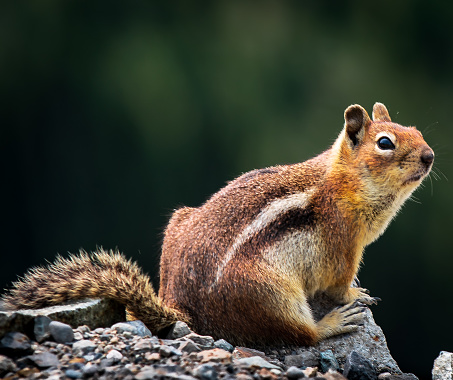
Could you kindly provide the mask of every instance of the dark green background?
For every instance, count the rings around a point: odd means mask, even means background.
[[[372,310],[387,336],[390,349],[403,370],[428,378],[433,361],[441,349],[453,351],[452,307],[451,296],[453,290],[451,228],[453,208],[451,183],[445,177],[453,178],[451,166],[451,113],[453,98],[453,3],[442,1],[369,2],[365,1],[272,1],[250,2],[226,0],[213,2],[79,1],[3,1],[0,6],[0,52],[1,280],[3,287],[29,267],[82,247],[91,251],[98,245],[121,250],[138,261],[156,281],[162,232],[172,210],[182,205],[196,206],[241,172],[276,164],[303,161],[329,147],[342,128],[344,108],[353,103],[362,104],[370,113],[375,100],[386,104],[394,121],[419,127],[436,153],[435,171],[416,194],[417,203],[409,201],[383,237],[367,249],[361,276],[362,284],[384,300]]]

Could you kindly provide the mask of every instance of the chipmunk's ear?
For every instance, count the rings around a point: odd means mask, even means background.
[[[364,136],[366,131],[371,123],[371,120],[365,109],[359,105],[355,104],[357,105],[352,105],[347,108],[344,115],[345,121],[345,128],[347,136],[350,140],[353,146],[357,146],[362,140]]]
[[[391,122],[391,118],[390,117],[387,109],[384,104],[378,102],[374,104],[373,109],[372,115],[373,121],[378,121]]]

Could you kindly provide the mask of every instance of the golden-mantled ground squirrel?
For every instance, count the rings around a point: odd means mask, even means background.
[[[361,261],[364,248],[380,236],[405,201],[428,174],[434,161],[434,154],[417,129],[392,123],[384,104],[375,103],[371,120],[362,106],[352,105],[345,110],[345,127],[331,148],[306,162],[251,171],[232,181],[198,208],[181,208],[174,213],[165,232],[161,259],[159,296],[155,294],[148,278],[137,265],[127,260],[119,253],[99,251],[92,254],[81,253],[67,259],[59,258],[51,266],[33,269],[2,298],[9,309],[35,308],[83,297],[109,297],[124,303],[132,319],[141,319],[154,333],[178,320],[187,321],[195,331],[227,339],[236,344],[257,344],[283,342],[303,345],[315,343],[323,338],[356,330],[364,316],[364,306],[377,302],[365,289],[352,286]],[[324,292],[340,305],[318,321],[314,320],[308,301],[318,292]]]

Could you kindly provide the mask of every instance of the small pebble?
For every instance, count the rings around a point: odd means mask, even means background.
[[[220,339],[214,342],[214,347],[222,349],[231,353],[234,351],[234,346],[229,343],[225,340],[224,339]]]
[[[326,373],[331,369],[335,371],[339,371],[340,367],[338,362],[333,353],[330,349],[325,351],[320,352],[320,368],[321,372]]]
[[[82,341],[78,341],[73,344],[73,350],[76,355],[80,353],[84,355],[90,352],[94,351],[95,347],[96,349],[96,344],[93,342],[89,340],[80,340]]]
[[[123,357],[123,355],[118,351],[114,349],[113,349],[109,351],[106,357],[108,358],[106,359],[111,359],[115,362],[119,362]]]
[[[65,371],[65,375],[71,379],[79,379],[83,377],[82,372],[76,370],[72,370],[70,369]]]
[[[56,342],[61,343],[65,343],[72,342],[74,339],[74,333],[72,328],[70,325],[57,321],[52,321],[49,325],[49,330],[52,337]]]
[[[130,321],[126,323],[134,327],[135,327],[136,331],[134,332],[131,331],[132,334],[137,335],[143,337],[147,336],[151,337],[152,335],[151,331],[150,331],[142,321],[137,320],[133,321]]]
[[[30,339],[26,335],[19,332],[7,332],[3,337],[0,342],[0,354],[8,356],[21,356],[33,353],[33,351]]]
[[[344,375],[347,379],[352,380],[373,380],[377,379],[376,371],[373,366],[371,362],[355,351],[352,351],[347,358],[344,368]]]
[[[294,366],[292,366],[286,371],[286,375],[289,380],[296,380],[305,377],[303,370]]]
[[[177,321],[172,327],[167,337],[167,339],[174,339],[181,338],[191,333],[193,333],[192,332],[186,323],[181,321]]]
[[[217,380],[218,376],[216,369],[211,365],[209,364],[203,364],[195,368],[193,372],[194,376],[202,380]]]
[[[42,342],[50,337],[50,330],[49,325],[52,321],[49,317],[40,315],[34,318],[34,331],[35,338],[37,342]]]
[[[116,330],[118,334],[120,334],[126,331],[127,331],[133,334],[137,334],[137,329],[134,325],[128,324],[130,323],[120,322],[122,323],[117,323],[112,326],[112,330]]]
[[[97,365],[91,363],[87,363],[89,364],[85,365],[82,371],[83,375],[87,376],[85,377],[90,377],[95,375],[98,371],[98,369]]]
[[[59,360],[57,356],[51,353],[47,352],[42,352],[44,353],[40,353],[29,356],[29,359],[34,362],[37,366],[41,368],[56,367],[59,365]]]

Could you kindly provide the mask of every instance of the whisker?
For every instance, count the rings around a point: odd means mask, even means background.
[[[423,129],[422,134],[425,136],[429,134],[436,129],[432,128],[440,123],[437,121],[427,126]]]
[[[422,202],[417,198],[413,195],[411,195],[408,199],[408,200],[413,202],[417,204],[422,204]]]

